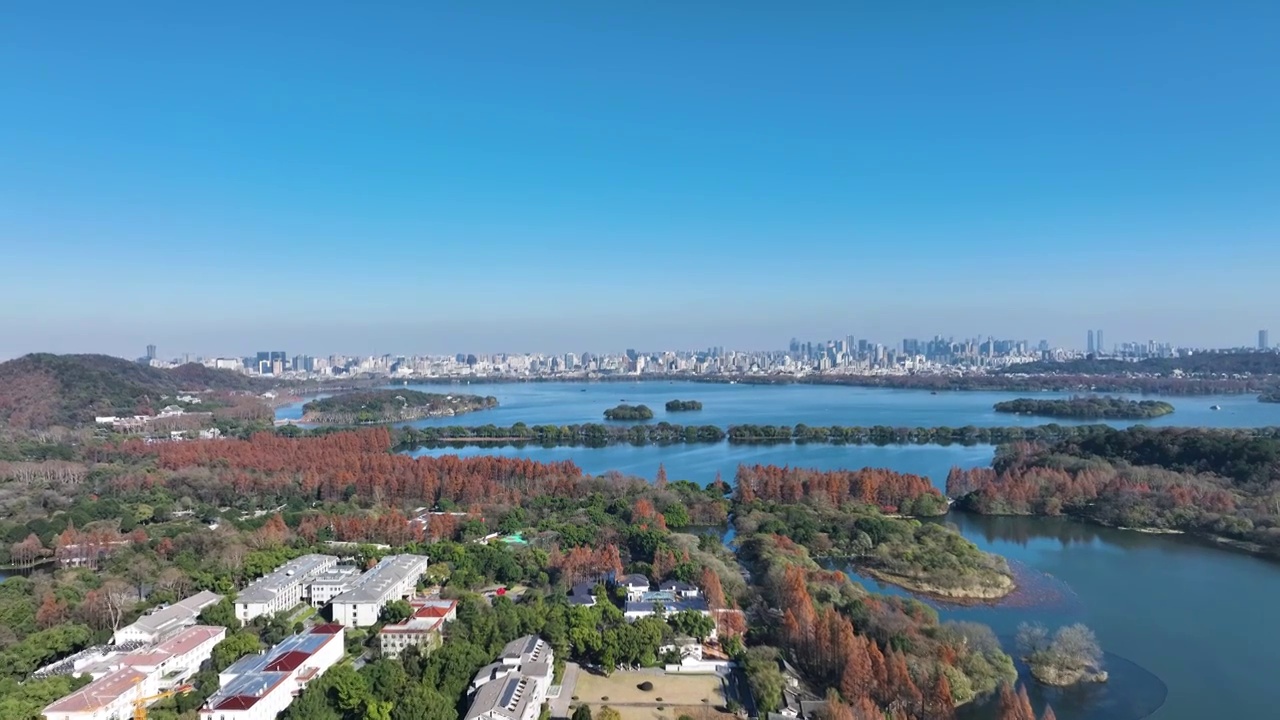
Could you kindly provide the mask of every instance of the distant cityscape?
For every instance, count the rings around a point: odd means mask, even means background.
[[[267,377],[311,378],[379,376],[398,378],[495,377],[550,377],[577,378],[620,374],[643,375],[840,374],[865,375],[982,373],[1036,361],[1064,361],[1086,358],[1136,361],[1154,358],[1174,358],[1223,349],[1177,347],[1165,341],[1124,341],[1107,348],[1102,329],[1089,329],[1086,334],[1085,351],[1050,346],[1049,342],[976,337],[965,339],[935,336],[931,339],[905,338],[893,346],[851,335],[838,339],[805,342],[793,337],[785,350],[726,350],[723,346],[694,350],[638,351],[634,349],[611,353],[510,353],[434,355],[291,355],[283,350],[260,351],[249,357],[207,357],[190,355],[161,359],[156,345],[148,345],[140,362],[163,368],[189,363]],[[1258,330],[1256,345],[1229,349],[1272,351],[1267,329]]]

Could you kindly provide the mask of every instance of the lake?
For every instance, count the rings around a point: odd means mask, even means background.
[[[926,391],[838,386],[794,385],[777,386],[684,382],[642,382],[540,383],[409,385],[410,389],[433,393],[463,393],[498,397],[499,407],[456,417],[421,419],[407,424],[417,427],[449,425],[572,424],[603,422],[603,411],[622,403],[648,405],[656,414],[652,422],[667,421],[680,424],[788,424],[915,427],[948,426],[1024,426],[1050,423],[1075,424],[1082,422],[997,413],[992,408],[996,402],[1029,396],[1017,393],[976,391],[946,391],[934,395]],[[1175,406],[1175,413],[1143,422],[1155,426],[1257,427],[1280,424],[1280,404],[1258,403],[1255,395],[1159,397]],[[671,399],[697,400],[703,403],[702,411],[667,413],[663,406]],[[278,407],[276,419],[300,419],[302,402]],[[1063,393],[1034,393],[1037,398],[1071,397]],[[1128,426],[1133,421],[1108,421],[1114,426]]]
[[[1280,642],[1280,616],[1269,611],[1269,600],[1280,596],[1280,564],[1221,549],[1190,538],[1105,529],[1065,519],[988,518],[953,512],[944,519],[984,550],[1006,556],[1017,569],[1025,592],[996,607],[942,608],[943,618],[981,621],[1009,639],[1020,622],[1036,619],[1052,627],[1079,621],[1093,627],[1106,651],[1113,682],[1066,691],[1033,689],[1037,705],[1050,698],[1060,720],[1135,720],[1159,706],[1150,717],[1165,720],[1277,717],[1280,698],[1273,675]],[[462,419],[465,423],[573,423],[599,420],[599,413],[623,399],[652,406],[660,420],[666,417],[660,406],[671,398],[703,400],[703,412],[673,414],[672,421],[724,424],[740,422],[926,426],[1003,425],[1043,422],[990,412],[991,403],[1016,396],[1008,393],[945,393],[809,386],[767,387],[692,384],[589,384],[472,385],[467,391],[498,396],[503,407]],[[593,475],[613,470],[652,478],[661,463],[671,478],[710,482],[717,472],[730,481],[739,463],[766,463],[834,469],[875,466],[926,475],[941,487],[949,468],[987,466],[995,450],[990,446],[845,446],[811,445],[736,446],[723,443],[715,445],[572,447],[433,448],[415,451],[414,455],[493,454],[547,460],[572,460]],[[1280,424],[1280,405],[1259,404],[1252,396],[1169,398],[1179,411],[1151,425],[1258,426]],[[991,709],[969,708],[963,720],[988,720]]]

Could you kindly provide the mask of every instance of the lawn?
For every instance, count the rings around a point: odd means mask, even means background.
[[[660,715],[675,717],[680,713],[672,714],[673,706],[691,706],[700,709],[704,698],[709,706],[724,706],[726,702],[721,678],[716,675],[678,675],[623,671],[607,677],[583,671],[579,676],[574,693],[580,703],[588,704],[594,708],[606,704],[623,711],[624,720],[653,720]],[[653,706],[634,708],[643,712],[632,717],[623,710],[626,705]],[[637,686],[644,682],[652,682],[652,691],[641,691]],[[654,714],[652,709],[660,705],[664,707],[664,713]],[[689,713],[702,720],[700,713]]]

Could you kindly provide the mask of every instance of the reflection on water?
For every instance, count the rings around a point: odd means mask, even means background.
[[[1046,705],[1052,706],[1059,720],[1139,720],[1149,717],[1163,705],[1168,695],[1168,687],[1159,677],[1126,658],[1107,651],[1104,658],[1104,666],[1110,676],[1106,683],[1082,683],[1063,688],[1050,687],[1034,680],[1024,662],[1016,661],[1020,680],[1027,688],[1032,705],[1041,713]],[[956,720],[996,720],[998,701],[994,696],[983,701],[977,701],[959,709]],[[1007,650],[1013,646],[1013,637],[1000,637]]]

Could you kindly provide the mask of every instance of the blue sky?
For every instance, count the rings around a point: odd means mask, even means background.
[[[1109,344],[1126,339],[1248,345],[1263,326],[1280,336],[1280,42],[1280,2],[1112,2],[1101,3],[954,2],[654,3],[23,3],[6,6],[0,41],[0,357],[39,349],[137,354],[150,341],[167,353],[233,354],[270,346],[305,352],[532,351],[707,346],[782,347],[789,338],[858,335],[893,343],[905,336],[992,334],[1082,347],[1086,328],[1104,327]]]

